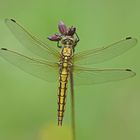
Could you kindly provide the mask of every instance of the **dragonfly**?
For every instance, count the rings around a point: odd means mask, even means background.
[[[58,116],[57,114],[58,121],[58,125],[61,126],[63,121],[65,109],[67,89],[68,87],[68,81],[70,84],[71,98],[73,125],[73,129],[75,129],[75,123],[74,116],[75,112],[74,107],[74,85],[90,85],[108,82],[120,80],[129,78],[135,76],[135,72],[129,69],[101,69],[89,67],[86,65],[97,64],[109,60],[122,54],[137,44],[137,38],[128,37],[105,47],[95,48],[81,52],[75,52],[78,43],[80,40],[77,33],[76,28],[72,26],[70,27],[66,26],[62,21],[59,22],[58,27],[59,32],[47,38],[50,40],[57,43],[57,46],[50,46],[45,42],[34,36],[23,27],[19,23],[13,19],[5,19],[5,23],[6,25],[22,45],[37,56],[40,58],[35,58],[27,56],[15,51],[2,47],[0,50],[0,56],[4,58],[7,61],[16,66],[24,71],[49,82],[54,82],[59,81],[58,92]]]

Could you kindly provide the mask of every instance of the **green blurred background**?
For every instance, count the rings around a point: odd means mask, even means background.
[[[25,27],[30,30],[34,34],[44,39],[57,31],[57,25],[60,20],[62,20],[68,25],[73,25],[77,27],[77,31],[81,40],[76,51],[80,51],[93,48],[104,46],[119,40],[127,36],[132,36],[140,39],[140,0],[129,1],[131,0],[58,0],[0,0],[0,19],[9,18],[13,18],[20,22]],[[92,67],[107,68],[131,68],[138,74],[134,77],[123,81],[92,86],[77,87],[75,88],[76,112],[76,126],[77,140],[140,140],[140,134],[140,77],[139,70],[140,68],[139,57],[140,48],[138,42],[137,46],[118,58],[112,60]],[[0,140],[71,140],[71,132],[70,99],[70,95],[68,91],[66,110],[63,127],[57,127],[57,97],[58,83],[49,83],[36,78],[18,69],[0,58]],[[4,35],[7,39],[3,41],[5,46],[0,46],[1,47],[13,48],[20,51],[24,50],[24,48],[17,48],[18,44],[9,42],[13,36],[9,37],[4,31],[0,35],[1,39]]]

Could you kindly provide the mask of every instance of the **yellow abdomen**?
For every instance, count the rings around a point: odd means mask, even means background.
[[[62,65],[62,68],[60,70],[60,74],[59,81],[60,85],[59,86],[58,101],[58,125],[62,125],[63,118],[64,116],[65,107],[66,99],[65,101],[66,97],[67,84],[68,76],[68,64],[67,60],[65,60]]]

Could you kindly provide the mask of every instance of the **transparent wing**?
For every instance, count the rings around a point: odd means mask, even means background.
[[[135,76],[135,73],[129,69],[101,69],[87,68],[76,66],[74,66],[74,71],[73,69],[74,77],[74,84],[79,85],[87,85],[103,83],[108,82],[120,80],[126,79],[130,77]]]
[[[0,51],[0,56],[2,56],[5,60],[18,67],[24,71],[30,74],[42,79],[50,82],[51,81],[57,81],[58,79],[58,64],[53,62],[44,61],[36,59],[31,58],[23,55],[19,53],[9,50],[5,48],[1,48]]]
[[[129,37],[125,39],[110,45],[106,47],[99,48],[90,50],[75,54],[74,57],[74,63],[79,65],[80,64],[85,64],[83,65],[90,64],[95,64],[106,61],[107,60],[111,59],[122,54],[131,48],[136,45],[137,41],[137,39]]]
[[[14,20],[12,19],[5,19],[5,22],[8,27],[15,36],[23,46],[30,50],[31,52],[41,57],[51,61],[55,61],[58,60],[58,59],[60,55],[59,51],[54,48],[55,47],[50,47],[45,43],[40,40],[34,36],[33,36],[20,25]]]
[[[75,128],[75,95],[74,97],[75,93],[74,95],[74,89],[73,76],[73,71],[71,70],[69,75],[70,85],[71,101],[71,113],[72,121],[71,119],[72,128],[73,140],[75,140],[76,135]]]

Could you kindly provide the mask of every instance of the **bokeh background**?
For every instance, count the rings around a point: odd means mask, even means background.
[[[77,47],[76,51],[80,51],[93,48],[104,46],[119,40],[127,36],[131,36],[136,37],[139,41],[140,35],[140,0],[57,0],[0,0],[0,19],[9,18],[13,18],[20,22],[25,27],[30,30],[33,34],[38,36],[47,42],[46,37],[56,32],[57,32],[57,25],[60,20],[62,20],[68,25],[73,25],[77,27],[77,31],[81,40]],[[108,68],[131,68],[138,74],[134,77],[123,81],[109,83],[98,85],[77,87],[75,88],[76,112],[76,128],[77,140],[140,140],[140,73],[139,75],[140,69],[140,55],[139,57],[140,48],[138,43],[135,48],[132,49],[123,55],[114,59],[96,66],[92,65],[91,67]],[[70,95],[68,90],[66,110],[63,127],[57,127],[57,97],[58,83],[50,83],[36,78],[18,69],[0,58],[0,140],[72,140],[71,133]],[[0,28],[0,47],[6,47],[20,51],[24,51],[24,47],[18,47],[18,43],[12,35],[7,34],[7,32],[2,25]],[[1,39],[5,36],[5,40]]]

